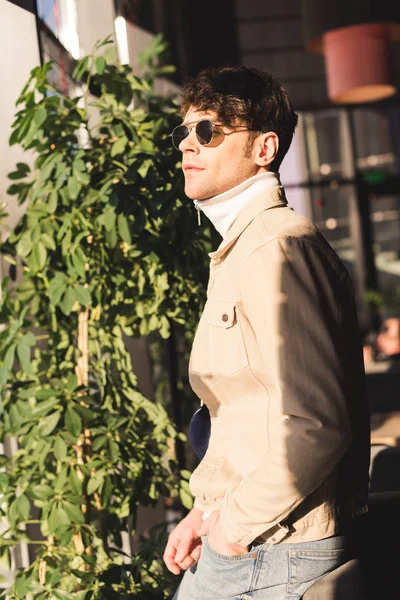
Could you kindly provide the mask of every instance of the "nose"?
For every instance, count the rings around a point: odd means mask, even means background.
[[[200,149],[200,145],[198,141],[196,136],[195,127],[192,127],[188,136],[181,142],[179,146],[179,150],[184,154],[186,152],[191,152],[198,153]]]

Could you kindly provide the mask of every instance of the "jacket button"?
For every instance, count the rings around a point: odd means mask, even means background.
[[[222,320],[223,322],[227,322],[229,318],[227,314],[223,314],[222,316]]]

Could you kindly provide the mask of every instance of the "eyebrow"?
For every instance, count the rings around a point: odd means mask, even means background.
[[[204,117],[197,120],[188,122],[183,121],[181,124],[186,126],[189,125],[193,125],[205,120],[209,121],[216,125],[221,123],[219,123],[215,121],[211,118]]]

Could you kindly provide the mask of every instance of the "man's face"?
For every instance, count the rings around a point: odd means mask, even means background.
[[[203,119],[208,119],[217,124],[221,124],[215,113],[210,111],[204,112],[191,108],[185,116],[183,124],[190,124],[191,130],[189,135],[179,144],[179,149],[182,153],[182,166],[185,178],[185,193],[190,199],[205,200],[211,198],[232,188],[263,170],[257,164],[254,159],[254,151],[248,152],[249,131],[240,129],[231,134],[232,129],[223,125],[222,130],[229,134],[224,136],[220,144],[216,146],[207,146],[201,145],[196,136],[195,123]]]

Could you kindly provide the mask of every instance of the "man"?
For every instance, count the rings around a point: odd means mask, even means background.
[[[194,508],[171,533],[163,556],[167,566],[175,575],[186,570],[175,600],[228,600],[250,598],[257,600],[300,598],[314,582],[349,559],[351,526],[354,517],[366,511],[369,457],[369,414],[364,392],[364,373],[361,339],[350,280],[340,260],[313,224],[289,208],[277,172],[290,145],[298,119],[282,86],[272,75],[243,67],[204,70],[184,87],[182,104],[183,124],[173,131],[172,141],[182,154],[186,196],[195,200],[196,209],[210,219],[224,240],[211,255],[208,297],[195,337],[189,366],[191,387],[209,409],[212,427],[207,451],[191,478],[190,486],[195,499]]]

